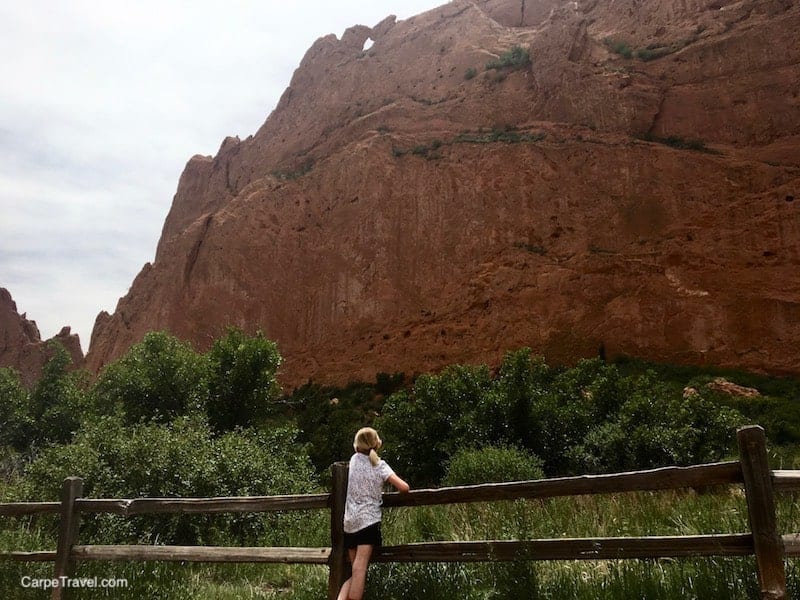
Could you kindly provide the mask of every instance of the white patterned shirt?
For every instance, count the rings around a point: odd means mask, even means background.
[[[394,472],[388,464],[382,460],[374,467],[369,460],[369,456],[361,453],[356,453],[350,458],[347,492],[344,517],[344,532],[353,533],[381,521],[382,490],[384,483]]]

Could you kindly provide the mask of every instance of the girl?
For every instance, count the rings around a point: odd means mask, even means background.
[[[375,430],[369,427],[360,429],[356,434],[354,441],[354,454],[349,461],[349,474],[344,517],[344,540],[352,567],[352,575],[343,585],[336,600],[360,600],[363,596],[367,569],[374,547],[381,545],[381,513],[382,489],[385,482],[392,484],[400,493],[409,492],[409,485],[394,473],[387,463],[379,458],[376,451],[383,445]]]

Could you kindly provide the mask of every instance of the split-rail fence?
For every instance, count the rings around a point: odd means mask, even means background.
[[[0,560],[55,562],[53,580],[70,577],[77,561],[137,561],[301,563],[324,565],[329,569],[328,599],[334,600],[349,568],[343,542],[342,524],[347,482],[347,462],[333,464],[331,493],[321,494],[247,497],[102,499],[82,498],[83,479],[71,477],[64,480],[60,502],[0,503],[0,516],[20,516],[55,512],[60,518],[56,550],[30,552],[0,551]],[[373,562],[463,562],[540,560],[650,559],[672,557],[755,556],[762,599],[787,599],[784,558],[800,557],[800,533],[779,534],[776,521],[775,493],[800,492],[800,471],[769,470],[764,430],[758,426],[746,426],[737,431],[739,460],[682,467],[669,467],[632,472],[418,490],[405,494],[385,493],[383,507],[415,506],[544,498],[731,485],[742,485],[746,495],[750,532],[708,535],[514,540],[457,541],[403,544],[376,549]],[[126,516],[161,513],[233,513],[302,510],[321,509],[330,511],[331,547],[225,547],[145,545],[79,545],[78,540],[81,514],[106,513]],[[53,587],[51,600],[66,599],[69,588]]]

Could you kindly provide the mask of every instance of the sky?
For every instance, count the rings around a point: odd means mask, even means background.
[[[392,13],[402,20],[443,4],[446,0],[309,0],[303,2],[262,0],[230,0],[226,2],[159,0],[25,0],[0,0],[0,235],[0,286],[9,290],[20,312],[36,322],[44,340],[53,336],[68,324],[79,337],[86,353],[95,317],[102,310],[112,313],[145,263],[154,260],[156,245],[185,163],[195,154],[215,155],[224,137],[253,135],[276,105],[306,51],[318,37],[333,33],[340,37],[346,28],[356,24],[373,26]]]

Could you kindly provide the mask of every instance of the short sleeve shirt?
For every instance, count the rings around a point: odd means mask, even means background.
[[[344,532],[353,533],[381,521],[382,488],[385,482],[394,472],[388,464],[382,460],[374,467],[366,454],[356,453],[350,458],[347,493],[344,517]]]

